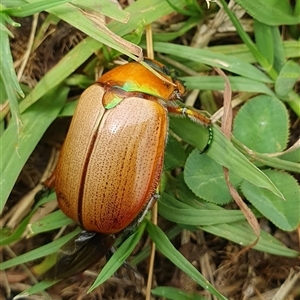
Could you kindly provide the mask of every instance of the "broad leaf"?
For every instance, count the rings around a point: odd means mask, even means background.
[[[243,182],[241,186],[242,191],[248,200],[266,217],[279,228],[286,231],[291,231],[297,228],[300,223],[300,204],[299,200],[300,194],[300,188],[295,179],[291,175],[281,172],[273,170],[266,170],[265,172],[277,186],[283,194],[286,200],[283,200],[267,190],[259,188],[248,182]]]
[[[233,136],[249,148],[260,153],[271,153],[283,151],[287,145],[289,124],[287,111],[283,103],[276,98],[270,96],[262,95],[254,98],[245,103],[239,111],[234,120]]]

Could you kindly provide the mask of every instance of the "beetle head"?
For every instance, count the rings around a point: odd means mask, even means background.
[[[181,96],[185,93],[185,89],[184,82],[181,80],[177,78],[175,70],[170,70],[168,67],[157,61],[149,58],[144,58],[144,61],[152,68],[156,71],[158,72],[169,81],[173,82],[175,88],[173,97],[170,98],[170,100],[181,100]]]

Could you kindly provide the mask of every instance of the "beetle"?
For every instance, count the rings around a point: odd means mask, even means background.
[[[116,236],[123,232],[129,227],[139,223],[148,209],[158,197],[156,191],[162,173],[164,154],[168,132],[168,113],[186,116],[208,128],[209,134],[208,147],[212,139],[212,130],[210,126],[210,120],[195,110],[180,106],[175,100],[180,100],[185,91],[183,83],[170,73],[169,69],[159,62],[146,58],[145,62],[153,69],[160,74],[160,78],[138,62],[131,62],[114,68],[100,77],[97,82],[84,91],[80,98],[71,123],[67,136],[63,145],[55,172],[55,188],[59,206],[63,212],[81,226],[84,230],[76,240],[72,241],[63,248],[61,256],[57,265],[46,273],[46,277],[66,277],[75,272],[81,272],[93,263],[91,257],[97,260],[107,252],[113,244]]]

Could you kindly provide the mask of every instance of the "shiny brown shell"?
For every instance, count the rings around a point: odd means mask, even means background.
[[[136,97],[125,98],[113,109],[105,110],[101,102],[104,92],[103,86],[93,85],[84,92],[81,97],[72,121],[70,129],[62,149],[56,172],[56,178],[55,183],[59,206],[65,214],[80,224],[86,230],[104,233],[113,233],[121,231],[135,219],[143,208],[153,196],[159,181],[163,165],[164,150],[167,133],[167,113],[164,107],[156,102]]]

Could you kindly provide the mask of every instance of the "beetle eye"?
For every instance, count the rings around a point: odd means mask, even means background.
[[[162,72],[167,75],[172,77],[171,74],[170,69],[168,68],[169,67],[163,66],[161,69]]]
[[[145,58],[144,61],[152,68],[157,71],[161,73],[164,73],[162,67],[161,67],[156,63],[153,61],[149,59]]]
[[[147,58],[145,58],[144,61],[152,68],[158,72],[168,76],[170,76],[171,72],[170,72],[169,68],[164,65],[161,64],[161,65],[154,61]]]

